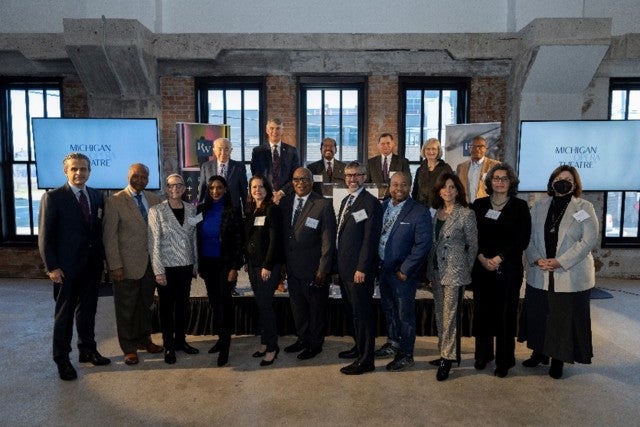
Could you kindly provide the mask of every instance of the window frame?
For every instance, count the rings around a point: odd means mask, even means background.
[[[306,131],[307,125],[307,104],[305,94],[305,90],[358,90],[358,118],[357,159],[345,159],[349,161],[354,160],[361,162],[366,160],[367,147],[366,144],[366,130],[365,119],[367,112],[367,85],[368,81],[366,76],[324,76],[320,77],[310,76],[302,76],[298,78],[297,87],[298,91],[297,130],[299,137],[299,142],[298,151],[300,158],[301,164],[307,164],[307,135]],[[337,141],[337,148],[336,159],[346,160],[337,154],[342,150],[341,141]],[[325,136],[321,129],[321,138],[322,140]],[[340,135],[342,135],[342,129],[340,129]]]
[[[11,101],[10,96],[12,90],[42,90],[44,98],[47,90],[57,90],[59,94],[60,112],[60,117],[64,116],[64,102],[63,79],[59,77],[44,78],[2,77],[0,81],[0,162],[2,169],[0,181],[0,191],[2,195],[2,206],[0,210],[0,223],[1,229],[0,242],[1,246],[33,246],[37,244],[38,234],[34,231],[38,226],[38,214],[33,212],[34,197],[32,191],[33,184],[32,179],[32,168],[37,167],[34,153],[31,144],[27,145],[28,155],[28,160],[15,160],[14,156]],[[16,201],[15,197],[13,171],[14,165],[26,165],[27,169],[28,206],[31,234],[16,234]],[[27,141],[33,140],[31,116],[29,113],[27,123]],[[47,102],[43,102],[45,113],[47,108]],[[44,117],[51,117],[47,113]]]
[[[624,226],[625,208],[627,191],[618,191],[608,192],[604,192],[603,203],[603,222],[601,238],[601,248],[636,248],[640,247],[640,214],[637,225],[637,235],[634,237],[623,237]],[[609,91],[608,117],[611,121],[612,110],[613,92],[616,91],[626,90],[627,94],[623,120],[628,120],[629,108],[629,91],[636,91],[640,92],[640,78],[610,78]],[[611,193],[621,193],[621,218],[619,236],[615,237],[607,236],[607,228],[606,224],[608,212],[608,203]]]

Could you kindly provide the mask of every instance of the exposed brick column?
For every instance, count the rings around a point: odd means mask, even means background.
[[[387,132],[392,133],[397,141],[398,131],[398,76],[371,76],[368,80],[368,97],[367,138],[368,153],[366,157],[369,158],[379,154],[377,147],[378,136],[382,133]]]
[[[507,105],[507,79],[503,77],[475,77],[471,79],[470,98],[470,123],[501,122],[502,134],[505,130],[505,121]],[[501,160],[504,155],[504,136],[499,142],[499,156]]]
[[[289,76],[269,76],[266,78],[267,114],[267,119],[271,117],[278,117],[283,120],[284,130],[283,141],[294,146],[298,145],[296,110],[297,100],[297,90],[296,78]],[[260,131],[264,133],[264,129]]]
[[[195,87],[193,77],[164,77],[160,79],[161,95],[161,108],[162,114],[160,122],[160,129],[162,165],[163,176],[178,171],[177,156],[176,122],[196,122],[196,114]]]

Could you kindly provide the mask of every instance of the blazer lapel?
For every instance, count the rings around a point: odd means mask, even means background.
[[[304,220],[308,215],[311,209],[314,202],[314,198],[310,195],[307,200],[297,220],[296,224],[294,224],[295,229],[296,233],[304,223],[307,220]]]

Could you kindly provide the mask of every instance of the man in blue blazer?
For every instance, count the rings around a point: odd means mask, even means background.
[[[326,199],[312,191],[312,174],[307,168],[297,168],[293,176],[293,187],[296,193],[282,199],[281,207],[283,215],[284,246],[289,294],[298,340],[283,350],[289,353],[300,352],[297,357],[302,360],[313,358],[322,351],[325,333],[326,308],[329,291],[329,279],[332,269],[332,264],[335,247],[335,233],[336,227],[334,210],[331,201]]]
[[[59,375],[62,380],[75,380],[78,374],[69,359],[75,316],[78,341],[79,361],[100,365],[110,364],[110,360],[104,357],[97,351],[94,331],[99,285],[103,269],[104,251],[103,247],[101,222],[103,207],[103,199],[101,193],[86,186],[90,173],[90,160],[86,155],[79,153],[71,153],[63,159],[63,169],[68,181],[61,187],[45,193],[42,197],[40,207],[38,244],[41,257],[44,263],[46,273],[53,284],[53,294],[56,302],[53,337],[53,357],[58,367]]]
[[[258,146],[253,149],[251,161],[251,171],[252,175],[261,174],[271,181],[274,190],[273,197],[274,202],[278,204],[283,196],[293,193],[293,188],[291,182],[295,169],[300,166],[300,161],[296,148],[282,142],[283,124],[281,119],[277,118],[272,118],[267,121],[266,131],[268,138],[268,144]]]
[[[408,196],[411,190],[411,175],[406,172],[396,172],[391,179],[389,189],[391,198],[384,202],[381,236],[378,248],[378,254],[381,260],[381,269],[379,277],[382,307],[386,322],[388,339],[386,344],[376,351],[376,357],[386,357],[395,356],[394,360],[386,365],[387,370],[395,372],[414,365],[413,354],[416,332],[415,295],[423,264],[432,245],[432,221],[428,210]]]
[[[201,165],[199,183],[198,200],[201,204],[208,193],[208,179],[216,175],[223,176],[227,182],[227,190],[231,197],[234,208],[242,210],[246,204],[248,186],[246,174],[246,168],[242,162],[230,159],[232,148],[230,140],[226,138],[217,138],[213,144],[213,151],[214,157]]]
[[[341,373],[349,375],[357,375],[374,370],[375,327],[372,307],[373,303],[374,281],[378,265],[377,251],[382,223],[382,210],[380,202],[363,187],[366,176],[366,169],[356,161],[347,165],[345,169],[345,180],[349,193],[342,201],[338,216],[337,243],[337,270],[343,285],[344,292],[342,296],[347,302],[353,323],[355,346],[352,350],[338,354],[343,358],[352,357],[357,358],[352,364],[341,368]]]

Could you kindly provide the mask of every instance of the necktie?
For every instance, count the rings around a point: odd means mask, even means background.
[[[384,156],[383,166],[382,170],[384,183],[388,181],[388,165],[387,156]]]
[[[135,195],[136,201],[141,214],[145,221],[146,223],[147,219],[147,211],[143,203],[142,198],[142,193],[141,195],[140,193]]]
[[[85,190],[81,190],[79,196],[79,203],[80,201],[81,208],[85,222],[89,223],[90,221],[90,213],[88,201],[87,197],[84,191]]]
[[[301,212],[302,212],[304,199],[300,198],[297,198],[298,203],[294,212],[292,220],[292,226],[296,226],[295,225]]]
[[[273,146],[272,173],[272,179],[273,183],[274,191],[278,191],[280,189],[279,182],[280,172],[281,168],[280,161],[280,156],[278,152],[278,144]]]
[[[221,176],[226,179],[226,164],[222,164],[220,168],[220,176]]]
[[[343,209],[342,208],[341,214],[339,220],[338,231],[338,235],[341,232],[343,224],[351,205],[352,205],[354,197],[351,193],[346,200],[346,202]]]
[[[332,168],[332,164],[331,162],[327,162],[327,166],[326,170],[329,180],[329,182],[332,182],[333,171]]]

